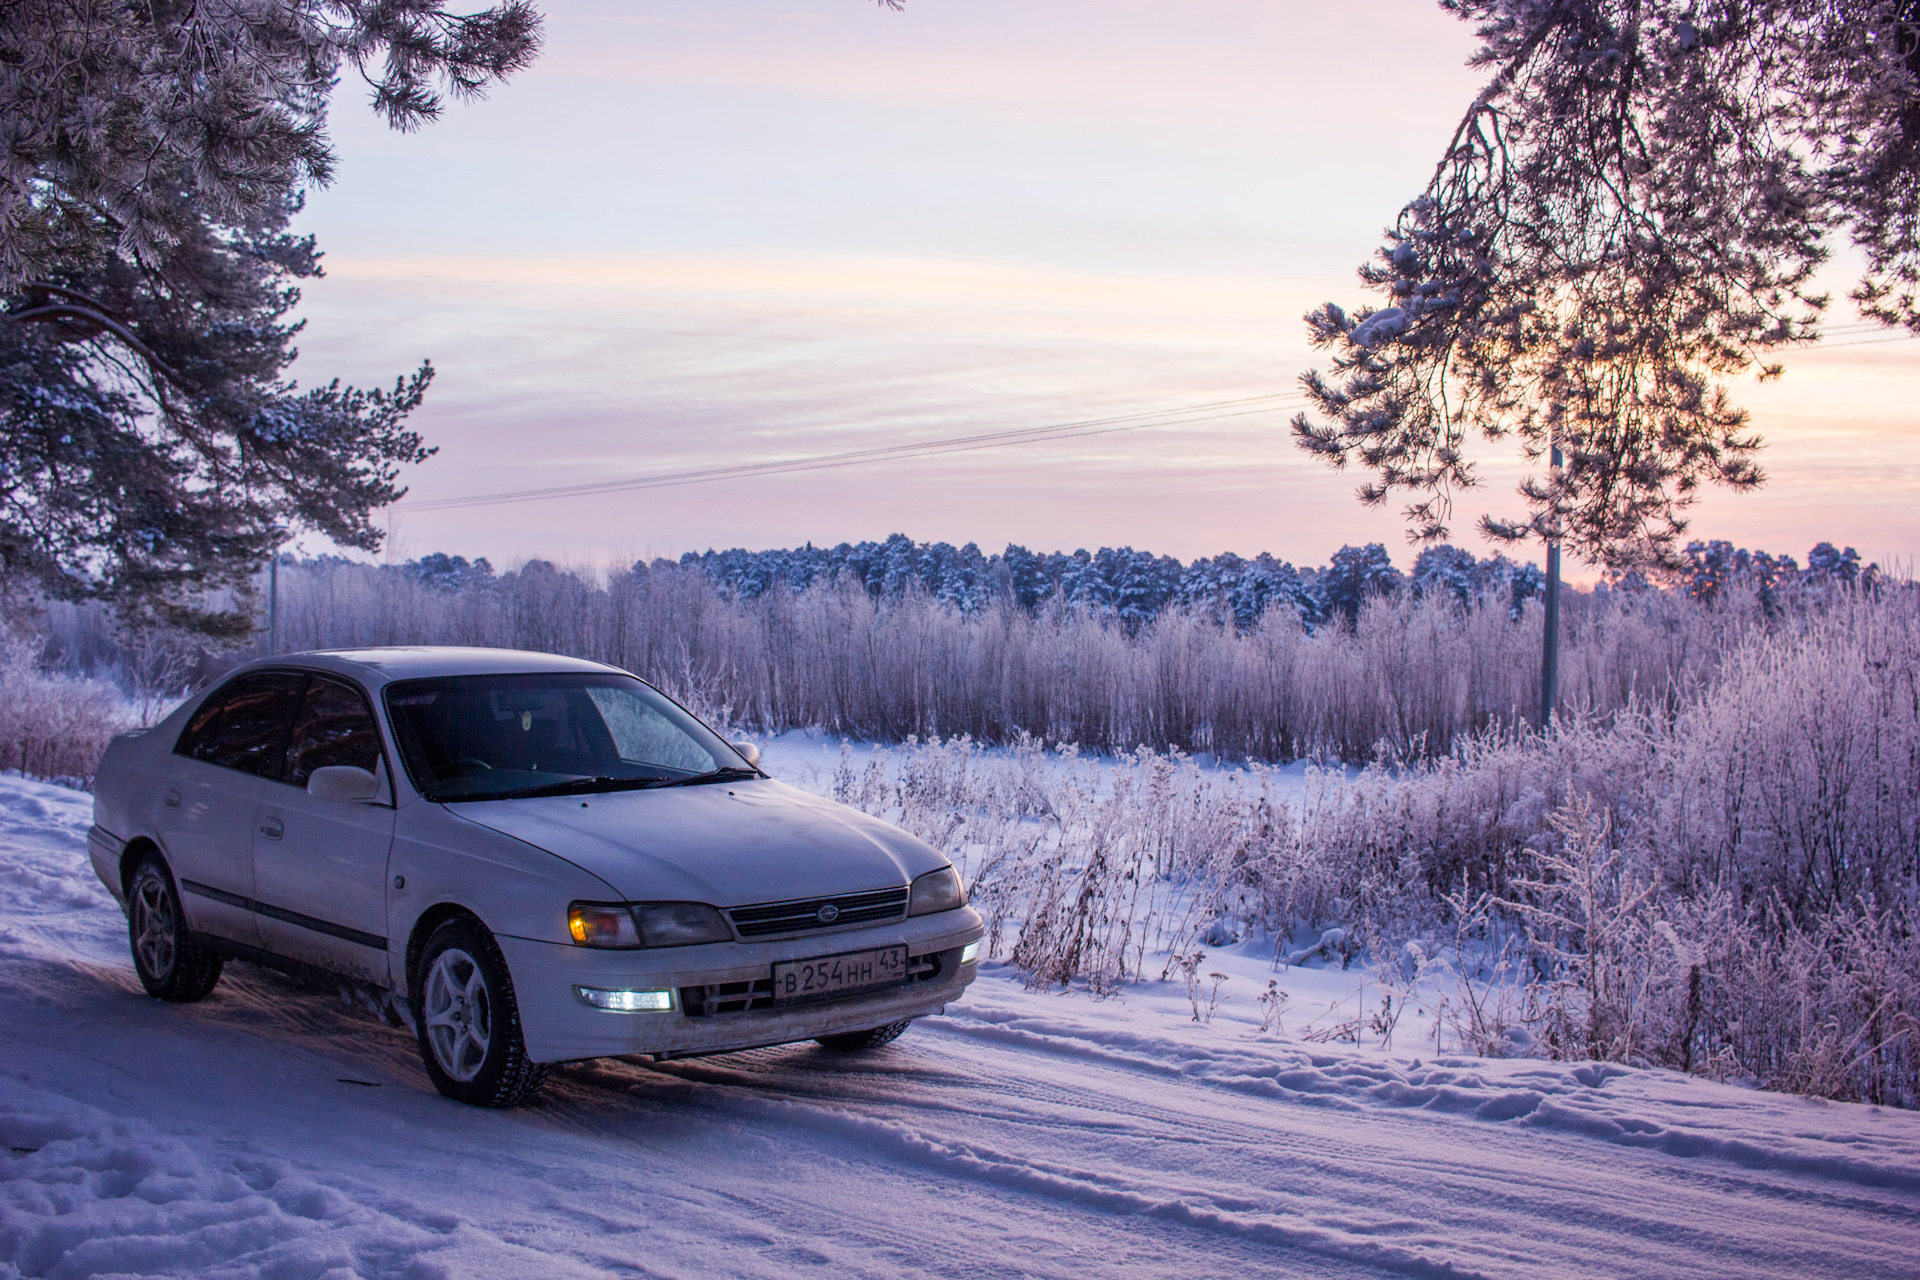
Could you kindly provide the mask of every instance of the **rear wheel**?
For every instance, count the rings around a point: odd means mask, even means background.
[[[816,1042],[829,1049],[845,1052],[859,1051],[880,1047],[898,1038],[910,1025],[910,1019],[897,1021],[869,1030],[818,1037]]]
[[[473,1105],[497,1108],[513,1107],[531,1097],[544,1082],[549,1068],[528,1058],[507,965],[492,935],[475,919],[457,918],[440,925],[428,940],[412,987],[415,1021],[421,1054],[431,1080],[443,1095]]]
[[[223,958],[189,941],[176,886],[166,866],[159,857],[150,853],[137,867],[129,885],[129,940],[136,971],[145,990],[153,997],[173,1002],[195,1002],[208,996],[218,983],[223,967]]]

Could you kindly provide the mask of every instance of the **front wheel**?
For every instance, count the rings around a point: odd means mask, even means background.
[[[210,994],[221,977],[223,958],[189,941],[184,916],[173,879],[159,856],[150,854],[137,866],[129,886],[128,916],[130,945],[137,974],[147,994],[162,1000],[184,1003],[199,1001]]]
[[[910,1019],[897,1021],[883,1026],[863,1031],[817,1037],[817,1043],[831,1050],[850,1052],[876,1048],[889,1043],[898,1038],[910,1025]]]
[[[445,1096],[474,1105],[496,1108],[513,1107],[531,1097],[546,1079],[547,1066],[529,1061],[506,962],[491,934],[476,920],[458,917],[439,926],[427,942],[413,988],[414,1016],[422,1058],[435,1087]]]

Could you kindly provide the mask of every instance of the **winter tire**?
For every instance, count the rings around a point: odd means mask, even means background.
[[[472,1105],[495,1108],[514,1107],[531,1097],[543,1084],[549,1068],[529,1060],[506,961],[489,931],[476,920],[462,917],[442,923],[429,938],[411,985],[413,1013],[422,1059],[435,1087],[445,1096]]]
[[[893,1022],[870,1030],[817,1037],[817,1043],[831,1050],[849,1052],[876,1048],[894,1041],[909,1027],[911,1019]]]
[[[166,1001],[184,1003],[199,1001],[211,993],[221,977],[223,958],[189,941],[177,889],[167,868],[160,857],[150,854],[141,861],[129,882],[128,913],[130,947],[138,977],[149,995]]]

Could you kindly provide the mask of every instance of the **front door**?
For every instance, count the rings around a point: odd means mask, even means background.
[[[252,904],[254,895],[252,846],[256,811],[267,782],[263,775],[277,772],[289,727],[307,678],[290,672],[262,672],[240,677],[210,696],[190,721],[166,767],[157,828],[191,928],[248,945],[259,944]]]
[[[395,816],[377,730],[364,695],[347,684],[317,675],[312,678],[289,736],[284,767],[277,780],[266,782],[253,827],[252,872],[261,945],[279,955],[385,985],[390,981],[387,962],[386,877]],[[367,769],[381,779],[381,792],[372,803],[325,800],[307,794],[306,784],[315,768],[349,764]]]

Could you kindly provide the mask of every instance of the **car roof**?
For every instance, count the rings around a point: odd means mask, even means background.
[[[458,646],[396,646],[314,651],[285,654],[247,664],[249,668],[288,666],[335,671],[374,685],[415,678],[492,674],[528,674],[558,672],[603,673],[620,670],[608,665],[562,655],[517,650]]]

